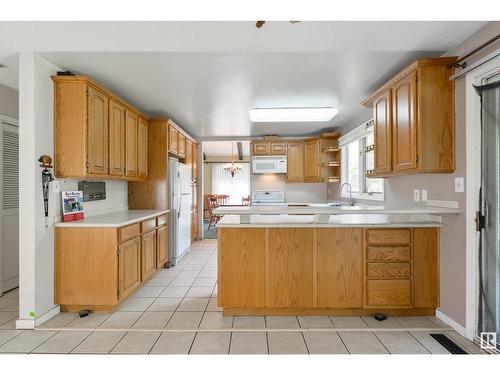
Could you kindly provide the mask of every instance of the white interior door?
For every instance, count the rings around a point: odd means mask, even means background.
[[[0,237],[0,295],[4,292],[12,289],[18,287],[19,283],[19,139],[18,124],[17,120],[12,119],[2,116],[0,119],[1,123],[0,134],[0,144],[2,148],[0,164]]]

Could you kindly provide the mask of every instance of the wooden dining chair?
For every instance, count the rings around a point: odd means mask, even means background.
[[[208,228],[209,231],[211,227],[216,225],[220,220],[223,216],[222,215],[218,215],[213,212],[219,205],[218,201],[216,197],[208,197],[208,205],[210,216]]]
[[[249,206],[251,204],[251,200],[250,196],[246,197],[242,197],[242,205],[247,206]]]
[[[227,205],[229,202],[229,195],[223,195],[221,194],[216,196],[217,202],[220,205]]]

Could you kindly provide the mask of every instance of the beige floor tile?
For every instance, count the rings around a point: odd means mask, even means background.
[[[303,337],[301,332],[268,332],[269,354],[308,354],[307,348]]]
[[[450,326],[437,317],[435,316],[427,316],[427,320],[428,319],[434,324],[439,327],[447,328],[451,328]]]
[[[333,328],[333,324],[327,316],[298,316],[299,323],[302,329],[303,328]]]
[[[205,312],[199,328],[212,329],[231,328],[233,324],[233,316],[224,316],[222,312]]]
[[[436,332],[416,331],[411,331],[410,334],[423,346],[432,354],[450,354],[450,352],[437,341],[432,337],[431,338],[430,333],[434,333]]]
[[[387,319],[382,321],[377,321],[374,317],[370,316],[363,316],[362,318],[368,326],[368,327],[373,328],[402,328],[402,325],[393,317],[387,317]]]
[[[18,312],[16,311],[4,311],[0,312],[0,325],[8,322],[9,321],[18,317]]]
[[[15,337],[1,346],[0,347],[0,352],[5,353],[29,353],[44,342],[57,333],[57,331],[41,331],[27,330],[20,334]]]
[[[211,297],[209,300],[209,302],[206,311],[223,311],[223,308],[218,306],[217,303],[217,298]]]
[[[112,349],[111,353],[118,354],[147,354],[151,349],[157,340],[161,333],[159,332],[128,332],[118,344]]]
[[[382,344],[375,335],[371,332],[339,332],[339,335],[350,354],[387,354],[388,352]]]
[[[430,320],[425,316],[399,316],[393,318],[399,322],[403,327],[408,328],[436,328],[437,326]]]
[[[218,285],[214,286],[213,291],[212,289],[211,297],[216,298],[218,294],[218,290],[217,286]]]
[[[463,348],[465,350],[473,354],[486,354],[486,352],[482,350],[478,346],[455,331],[446,331],[445,334],[449,337],[457,344]]]
[[[173,314],[173,312],[146,312],[134,323],[133,328],[152,329],[163,329],[167,324],[169,320]]]
[[[194,282],[193,286],[210,287],[214,287],[217,281],[217,278],[209,277],[198,277]]]
[[[109,332],[96,331],[92,333],[81,343],[72,351],[72,353],[91,354],[104,354],[109,353],[118,342],[125,336],[126,332],[113,331]]]
[[[0,309],[0,311],[5,312],[19,312],[19,304],[16,300],[14,303],[4,307],[5,308]]]
[[[55,335],[50,338],[35,349],[32,353],[60,354],[64,354],[69,353],[85,339],[92,332],[70,331],[60,331]]]
[[[267,337],[266,332],[233,332],[231,337],[230,354],[268,354]]]
[[[180,286],[176,287],[168,286],[162,293],[159,297],[181,297],[181,298],[185,296],[189,289],[189,287],[182,287]]]
[[[135,312],[141,312],[146,311],[151,304],[155,301],[155,298],[147,297],[132,297],[127,299],[118,306],[118,311]]]
[[[18,303],[18,298],[12,297],[0,297],[0,310],[2,310],[5,308]]]
[[[364,320],[357,316],[348,317],[350,316],[342,317],[335,317],[331,316],[330,319],[332,322],[335,328],[366,328],[368,327]]]
[[[160,287],[162,286],[153,287],[145,286],[140,288],[134,293],[132,297],[151,297],[155,298],[159,296],[165,289],[165,287]]]
[[[167,287],[174,279],[174,277],[156,277],[152,279],[145,285],[149,287],[155,287],[153,286],[160,287]]]
[[[188,287],[192,286],[195,281],[196,278],[194,277],[176,277],[170,284],[169,286],[174,287],[180,286],[183,287]]]
[[[412,336],[407,332],[373,332],[391,354],[429,354],[429,352]]]
[[[228,354],[229,350],[230,340],[231,333],[227,332],[198,332],[195,338],[191,349],[190,354]]]
[[[182,298],[178,297],[168,297],[164,298],[160,297],[161,298],[158,298],[149,306],[148,311],[175,311],[179,305],[182,300]]]
[[[82,318],[78,317],[69,323],[66,327],[77,328],[95,328],[101,325],[107,318],[112,315],[108,313],[91,313],[86,317]]]
[[[19,330],[0,330],[0,346],[4,344],[15,337],[24,332],[25,331]]]
[[[67,326],[69,323],[78,318],[79,319],[78,313],[70,312],[62,312],[60,313],[41,325],[40,327],[43,328],[61,328]]]
[[[186,295],[186,297],[205,297],[209,298],[211,295],[213,288],[214,287],[191,287],[188,291]]]
[[[184,270],[187,271],[193,270],[194,271],[200,271],[203,269],[204,265],[205,264],[196,263],[192,263],[192,261],[184,267]]]
[[[217,272],[214,268],[213,270],[209,269],[204,269],[199,273],[198,277],[217,277]]]
[[[166,328],[171,329],[197,329],[203,316],[203,312],[175,312],[169,321]]]
[[[177,309],[177,311],[205,311],[210,298],[185,297],[182,301]]]
[[[143,313],[141,312],[115,312],[98,327],[101,328],[130,328],[139,318]]]
[[[236,316],[234,317],[233,326],[235,328],[242,328],[246,329],[261,328],[265,328],[266,326],[265,317],[263,316]]]
[[[194,278],[198,276],[200,272],[199,270],[182,270],[178,275],[178,277],[187,278]]]
[[[17,318],[15,318],[11,320],[6,322],[1,325],[0,326],[0,330],[9,330],[16,329],[16,322]]]
[[[303,332],[307,347],[310,354],[348,354],[347,350],[339,336],[337,332],[318,332],[309,331],[307,332]]]
[[[196,332],[163,332],[155,344],[149,354],[188,354],[195,336]]]
[[[266,316],[266,324],[267,328],[277,329],[281,329],[298,328],[300,327],[296,316]]]
[[[172,278],[178,275],[181,271],[180,269],[175,268],[171,268],[169,269],[164,269],[158,272],[155,276],[155,278],[160,278],[164,277],[168,278]]]

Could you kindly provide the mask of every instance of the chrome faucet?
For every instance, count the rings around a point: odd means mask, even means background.
[[[352,197],[352,187],[347,181],[340,186],[338,193],[339,193],[339,199],[342,200],[342,193],[344,186],[346,186],[347,185],[349,189],[349,198],[348,205],[350,206],[354,206],[355,203]]]

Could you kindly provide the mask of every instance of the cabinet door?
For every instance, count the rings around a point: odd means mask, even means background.
[[[313,228],[269,228],[269,307],[281,308],[285,307],[308,308],[313,308]]]
[[[141,283],[141,267],[140,238],[136,237],[119,245],[118,263],[119,297],[120,300],[124,298],[134,291]]]
[[[192,141],[188,140],[186,140],[185,143],[185,164],[189,166],[191,169],[191,173],[192,171],[192,149],[193,145]]]
[[[286,143],[280,142],[271,142],[270,145],[270,153],[276,155],[286,155],[287,150],[287,146]]]
[[[140,177],[144,178],[148,176],[148,124],[146,120],[140,117],[138,123],[138,173]]]
[[[193,143],[192,160],[192,168],[193,182],[197,183],[198,179],[198,145],[197,143]],[[194,202],[196,198],[193,194],[193,202]]]
[[[110,103],[109,128],[109,174],[115,176],[124,176],[125,172],[125,108],[110,98],[109,103]]]
[[[266,155],[270,154],[270,143],[268,142],[253,142],[252,145],[252,154],[255,155]]]
[[[168,226],[163,226],[157,229],[157,249],[156,266],[158,269],[164,265],[168,260]]]
[[[178,155],[181,157],[185,157],[186,153],[186,137],[182,134],[179,131],[178,140]]]
[[[388,90],[375,99],[373,104],[374,108],[374,145],[375,149],[374,160],[374,167],[375,173],[387,173],[392,171],[392,136],[391,105],[391,91]]]
[[[108,134],[109,130],[108,107],[108,98],[106,95],[90,86],[89,85],[87,93],[88,114],[87,125],[87,171],[89,174],[104,175],[108,175]]]
[[[196,240],[196,238],[198,235],[198,221],[197,217],[198,215],[198,211],[197,207],[193,206],[192,214],[191,231],[191,240],[192,242]]]
[[[304,182],[304,145],[301,141],[296,143],[288,143],[287,148],[287,167],[286,182]]]
[[[170,123],[169,128],[169,152],[176,154],[178,153],[178,137],[179,133],[177,129],[172,125]]]
[[[317,231],[316,241],[317,247],[316,266],[317,274],[317,306],[323,308],[360,308],[363,304],[363,248],[362,244],[363,232],[362,228],[319,228]]]
[[[143,281],[147,279],[155,273],[156,267],[156,231],[154,230],[142,235],[141,240],[142,266],[142,276],[141,280]]]
[[[127,110],[126,115],[126,176],[131,177],[137,177],[138,173],[138,117],[136,113]]]
[[[416,72],[412,72],[395,84],[392,88],[392,102],[393,124],[392,128],[393,134],[392,140],[393,144],[393,169],[396,171],[405,170],[413,170],[417,168],[417,136],[416,101]]]
[[[304,180],[307,182],[321,182],[320,167],[320,159],[319,140],[312,140],[304,142]]]
[[[439,306],[439,252],[439,228],[413,228],[414,268],[414,308],[435,308]]]

